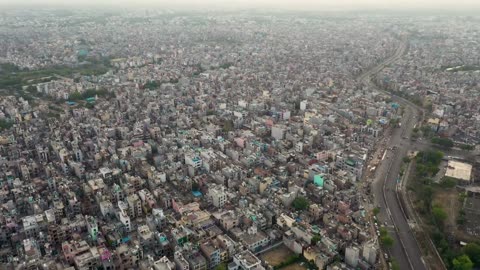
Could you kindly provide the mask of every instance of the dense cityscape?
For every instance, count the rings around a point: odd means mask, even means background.
[[[167,270],[446,269],[472,269],[480,266],[480,187],[477,183],[480,135],[480,16],[391,13],[238,11],[234,12],[189,12],[160,9],[104,10],[103,9],[2,9],[0,21],[0,269],[143,269]]]

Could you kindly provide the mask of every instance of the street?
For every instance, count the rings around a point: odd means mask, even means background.
[[[389,251],[391,257],[395,258],[401,269],[427,269],[421,257],[421,251],[410,227],[401,204],[398,199],[396,192],[397,180],[403,160],[411,146],[409,138],[415,125],[420,119],[421,114],[419,108],[410,102],[400,97],[392,96],[393,100],[402,105],[405,109],[401,122],[401,127],[394,129],[390,137],[387,141],[387,151],[384,158],[377,168],[372,184],[372,190],[374,197],[374,204],[380,207],[380,211],[379,218],[380,224],[385,224],[388,231],[395,241],[393,246]],[[376,87],[371,81],[371,76],[380,71],[386,66],[399,59],[406,51],[408,47],[408,41],[403,41],[393,56],[387,59],[380,64],[362,74],[359,78],[364,81],[369,88],[376,89]],[[379,89],[383,93],[388,93]]]

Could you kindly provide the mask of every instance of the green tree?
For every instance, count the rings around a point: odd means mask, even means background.
[[[468,255],[461,255],[453,260],[453,269],[456,270],[471,270],[473,267],[473,263],[470,259]]]
[[[77,101],[82,99],[83,98],[81,93],[77,91],[74,92],[69,95],[69,100]]]
[[[392,270],[400,270],[400,267],[398,263],[394,258],[392,261]]]
[[[219,264],[219,265],[215,267],[215,270],[227,270],[227,265],[224,263],[223,263]]]
[[[434,219],[437,224],[443,224],[444,220],[447,218],[447,214],[442,207],[437,205],[433,207],[432,212]]]
[[[199,191],[199,184],[196,182],[192,182],[192,191]]]
[[[223,125],[223,131],[225,132],[229,132],[233,130],[234,124],[232,120],[228,120],[224,122]]]
[[[314,235],[311,240],[311,245],[317,245],[315,244],[321,240],[321,239],[319,235]]]
[[[232,66],[233,66],[233,63],[229,62],[223,64],[222,65],[221,63],[220,68],[227,69]]]
[[[480,266],[480,245],[479,245],[476,243],[470,243],[466,245],[463,250],[465,254],[469,256],[476,267]]]
[[[444,188],[452,188],[456,186],[457,182],[455,178],[449,177],[443,177],[440,183],[440,185]]]
[[[382,244],[383,245],[388,248],[392,247],[394,243],[394,239],[389,235],[387,230],[385,227],[381,227],[379,230],[380,234],[380,240]]]
[[[435,137],[431,139],[431,142],[438,145],[448,148],[450,148],[454,146],[454,145],[453,141],[447,138]]]
[[[11,128],[13,126],[13,122],[8,120],[2,119],[0,119],[0,131],[2,131],[2,130]]]
[[[381,237],[389,235],[388,234],[388,232],[386,228],[385,227],[381,227],[379,230],[380,235]]]
[[[377,207],[376,206],[373,210],[373,215],[377,216],[380,212],[380,209]]]
[[[475,146],[474,145],[460,144],[459,146],[461,149],[470,151],[475,149]]]
[[[420,130],[422,131],[423,136],[428,137],[432,136],[433,131],[432,131],[431,127],[426,125],[427,126],[422,126]]]
[[[388,235],[384,235],[386,236],[381,237],[381,241],[382,245],[383,245],[388,248],[392,247],[394,243],[394,239],[390,236]]]
[[[425,162],[430,163],[434,165],[439,165],[441,162],[444,155],[441,151],[426,151],[425,153],[424,151]]]
[[[399,122],[399,119],[390,119],[389,123],[391,124],[389,125],[396,126],[397,126]]]
[[[309,202],[307,198],[300,196],[296,198],[295,198],[292,204],[293,208],[297,210],[304,210],[308,208],[309,206]]]

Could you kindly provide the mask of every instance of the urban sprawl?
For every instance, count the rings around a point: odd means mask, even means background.
[[[0,269],[149,269],[166,270],[439,269],[477,262],[464,246],[480,238],[480,188],[475,186],[477,144],[480,139],[480,19],[474,16],[340,13],[211,12],[193,13],[150,9],[113,11],[92,10],[6,9],[0,17]],[[449,211],[450,201],[459,208]],[[440,194],[446,197],[443,207]]]

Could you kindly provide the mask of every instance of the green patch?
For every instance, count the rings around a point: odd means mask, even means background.
[[[2,119],[0,119],[0,131],[6,130],[11,128],[13,125],[14,124],[13,121]]]
[[[83,76],[101,75],[106,73],[109,69],[107,65],[103,62],[95,62],[97,63],[92,63],[75,67],[57,66],[44,69],[34,70],[18,70],[14,72],[7,72],[12,70],[10,68],[6,71],[0,72],[0,88],[11,89],[20,89],[22,85],[42,82],[51,80],[51,78],[55,78],[56,75],[72,78],[75,74],[85,75]]]

